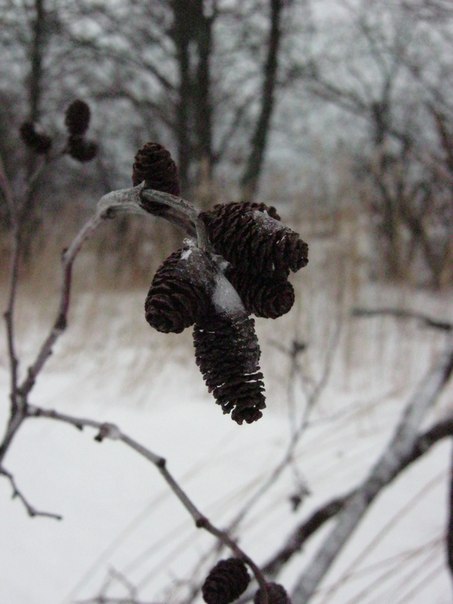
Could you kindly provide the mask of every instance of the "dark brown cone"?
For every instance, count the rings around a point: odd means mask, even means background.
[[[91,116],[90,109],[87,103],[81,100],[77,99],[70,104],[66,110],[65,115],[65,125],[70,136],[81,136],[85,134],[88,128]]]
[[[34,123],[30,121],[26,121],[19,128],[21,138],[25,145],[38,154],[44,154],[48,152],[52,145],[52,140],[48,135],[42,132],[38,132]]]
[[[231,418],[239,424],[251,423],[261,418],[265,403],[263,377],[259,365],[260,349],[254,329],[254,321],[246,316],[233,316],[226,314],[218,314],[213,310],[196,322],[193,334],[194,340],[196,362],[203,376],[209,392],[211,392],[225,414],[231,413]]]
[[[238,293],[248,313],[252,313],[258,317],[275,319],[287,313],[292,308],[295,298],[294,290],[292,286],[285,277],[267,277],[260,274],[238,271],[231,267],[227,269],[226,275]]]
[[[194,323],[196,319],[208,310],[210,301],[208,290],[212,287],[213,269],[208,257],[200,250],[196,248],[184,248],[172,253],[162,264],[156,272],[145,302],[145,316],[148,323],[160,332],[169,333],[179,333]]]
[[[269,604],[291,604],[291,601],[285,589],[280,584],[272,583],[267,584],[268,596],[268,600]],[[254,599],[254,604],[261,604],[261,589],[256,592]]]
[[[235,600],[247,589],[250,579],[246,566],[240,559],[233,558],[219,561],[210,572],[202,587],[202,593],[204,601],[208,604],[229,604]]]
[[[148,142],[137,152],[133,166],[133,173],[132,177],[133,185],[136,186],[145,180],[146,187],[178,196],[180,192],[178,173],[176,165],[168,151],[158,143]],[[151,203],[153,209],[155,204],[142,200],[142,203],[145,208],[147,203]]]
[[[96,157],[98,149],[97,145],[95,142],[88,140],[81,136],[70,136],[68,139],[68,154],[74,159],[80,162],[88,162],[92,160]]]
[[[276,211],[261,204],[233,203],[232,203],[221,206],[216,206],[213,210],[199,214],[205,222],[210,240],[216,251],[241,272],[262,273],[273,275],[287,276],[289,270],[297,271],[308,263],[308,246],[300,239],[298,234],[282,224],[274,217]]]

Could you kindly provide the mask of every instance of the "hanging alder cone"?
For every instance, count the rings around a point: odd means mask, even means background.
[[[253,313],[258,317],[275,319],[287,313],[292,308],[295,298],[294,289],[285,277],[270,277],[249,273],[245,271],[239,271],[232,267],[228,267],[226,271],[226,275],[238,293],[248,313]]]
[[[19,130],[21,138],[25,145],[36,153],[39,154],[46,154],[50,149],[52,145],[52,139],[46,134],[38,129],[34,123],[30,121],[26,121],[21,125]]]
[[[268,600],[269,604],[291,604],[291,601],[285,589],[280,584],[272,583],[268,583],[267,586],[268,596]],[[260,588],[256,593],[254,599],[254,604],[261,604],[261,598],[262,592]]]
[[[194,323],[196,319],[207,312],[210,302],[208,290],[213,288],[214,271],[212,262],[207,255],[199,249],[186,247],[173,253],[164,261],[155,274],[145,302],[145,317],[149,324],[160,332],[167,332],[179,333]]]
[[[147,187],[156,190],[169,193],[176,196],[180,194],[180,188],[177,167],[170,154],[164,147],[157,143],[152,142],[148,142],[137,152],[133,166],[133,173],[132,177],[133,185],[136,186],[144,181]],[[146,210],[146,201],[142,201]]]
[[[199,214],[206,226],[210,240],[216,251],[235,267],[240,267],[241,271],[256,273],[276,274],[288,276],[289,269],[295,272],[307,264],[308,245],[300,239],[299,235],[278,221],[272,214],[276,215],[275,210],[258,203],[254,208],[252,203],[233,203],[217,206],[210,211]]]
[[[196,322],[193,334],[195,350],[195,358],[208,388],[225,414],[231,413],[231,418],[239,424],[254,422],[262,417],[261,409],[265,408],[264,386],[259,365],[260,349],[254,329],[254,321],[245,315],[218,314],[213,308],[210,313]]]
[[[85,134],[89,126],[91,114],[89,106],[87,103],[81,100],[77,99],[70,104],[66,110],[65,115],[65,125],[70,136],[81,136]]]
[[[88,140],[81,136],[68,136],[67,150],[68,154],[74,159],[82,163],[91,161],[95,158],[97,154],[98,148],[97,144],[93,141]]]
[[[234,558],[219,561],[210,572],[202,587],[202,593],[204,601],[208,604],[229,604],[235,600],[247,589],[250,579],[246,566],[241,560]]]

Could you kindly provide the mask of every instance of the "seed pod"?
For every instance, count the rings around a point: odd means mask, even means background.
[[[133,166],[133,173],[132,178],[134,187],[144,181],[146,187],[178,196],[180,192],[179,181],[177,167],[170,154],[164,147],[157,143],[152,142],[148,142],[137,152]],[[146,204],[143,200],[141,201]]]
[[[231,203],[200,214],[205,223],[210,240],[216,251],[241,272],[262,273],[269,275],[287,276],[290,269],[295,272],[308,263],[308,246],[300,239],[299,235],[273,217],[271,209],[253,208],[251,204]]]
[[[272,583],[268,583],[267,586],[268,596],[268,600],[269,604],[291,604],[291,601],[285,589],[280,584]],[[254,604],[261,604],[261,599],[262,591],[260,588],[256,593],[254,599]]]
[[[87,103],[81,100],[77,99],[70,104],[66,110],[65,115],[65,125],[70,136],[81,136],[85,134],[89,126],[91,114],[89,106]]]
[[[41,131],[39,131],[37,126],[32,121],[25,121],[19,128],[21,138],[25,145],[38,154],[46,154],[50,149],[52,145],[52,139],[48,135]]]
[[[195,358],[208,388],[225,414],[231,413],[231,418],[239,424],[251,423],[261,418],[265,403],[263,377],[259,367],[260,349],[254,329],[254,320],[247,317],[245,313],[237,314],[220,313],[217,309],[212,310],[196,322],[193,334],[195,350]]]
[[[229,604],[235,600],[247,589],[250,579],[247,569],[243,561],[235,558],[228,559],[219,561],[210,572],[202,587],[202,593],[204,601],[208,604]]]
[[[87,140],[82,136],[70,136],[68,139],[67,149],[68,147],[68,154],[74,159],[78,161],[83,163],[88,162],[94,159],[97,154],[98,148],[97,144],[93,141]]]
[[[159,331],[166,333],[170,332],[179,333],[194,323],[196,319],[206,313],[210,303],[209,292],[212,288],[215,271],[212,262],[206,254],[199,249],[186,247],[173,253],[164,261],[155,274],[145,302],[145,317],[149,324]]]
[[[294,290],[292,286],[285,277],[276,276],[271,278],[261,274],[255,274],[250,272],[240,271],[230,266],[226,272],[228,278],[238,293],[248,313],[252,313],[259,317],[275,319],[287,313],[293,306],[295,297]]]

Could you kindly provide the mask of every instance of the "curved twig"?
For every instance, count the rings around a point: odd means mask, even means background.
[[[71,416],[54,410],[49,410],[39,407],[30,405],[27,410],[27,418],[45,418],[69,424],[80,430],[87,426],[98,431],[94,439],[100,442],[106,439],[119,441],[139,454],[156,467],[172,491],[192,517],[196,527],[205,530],[214,536],[232,551],[234,555],[240,558],[250,567],[265,595],[262,600],[262,604],[268,604],[266,581],[258,566],[230,536],[227,532],[218,528],[198,509],[167,468],[167,463],[165,458],[153,452],[134,439],[123,432],[115,425],[90,419]]]

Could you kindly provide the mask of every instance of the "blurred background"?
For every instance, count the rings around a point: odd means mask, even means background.
[[[60,253],[92,212],[99,197],[112,189],[130,187],[134,153],[149,140],[167,146],[178,166],[183,196],[202,209],[226,201],[252,200],[274,205],[287,225],[299,232],[310,248],[309,266],[291,278],[298,298],[292,312],[277,321],[257,320],[270,413],[279,430],[261,435],[284,451],[289,438],[300,420],[307,428],[327,425],[323,447],[331,471],[321,476],[305,451],[299,458],[308,477],[292,472],[269,508],[273,510],[309,489],[317,501],[366,471],[388,435],[405,402],[444,345],[444,332],[431,330],[412,317],[395,318],[386,311],[402,310],[445,322],[452,321],[453,249],[453,7],[450,0],[118,0],[0,0],[0,154],[13,189],[22,204],[23,235],[17,322],[18,348],[25,369],[54,317],[60,281]],[[147,418],[154,407],[178,414],[185,399],[212,410],[211,428],[223,416],[205,391],[194,364],[190,334],[165,335],[152,332],[143,318],[143,302],[156,268],[181,240],[181,235],[161,219],[128,217],[106,222],[76,260],[70,326],[36,391],[37,402],[73,408],[90,403],[90,413],[123,415],[125,405]],[[442,565],[448,456],[437,456],[410,484],[428,488],[419,498],[405,485],[403,492],[426,506],[375,561],[377,572],[396,554],[416,565],[405,574],[365,575],[402,602],[426,602],[426,593],[437,593],[439,603],[448,602],[446,572]],[[42,159],[23,145],[18,132],[23,121],[32,121],[52,137],[52,153],[58,155],[65,147],[64,111],[77,98],[87,101],[91,109],[90,137],[100,145],[96,159],[82,164],[65,155],[52,162],[28,185]],[[19,590],[20,579],[11,579],[4,602],[62,601],[64,593],[95,595],[110,559],[105,556],[85,581],[86,552],[66,566],[54,591],[35,578],[47,600]],[[7,203],[0,195],[1,300],[5,308],[11,240]],[[342,575],[333,597],[318,601],[369,603],[361,582],[353,592]],[[136,554],[143,546],[119,541],[119,565],[136,558],[146,578],[150,562]],[[427,559],[435,562],[417,600],[408,588]],[[405,558],[397,547],[418,528],[423,517],[426,530]],[[93,561],[112,536],[111,532],[94,542],[91,529],[85,536]],[[27,535],[26,519],[16,519],[10,536]],[[16,463],[27,475],[27,455],[19,441]],[[399,491],[386,509],[410,506]],[[439,417],[452,405],[445,395],[431,418]],[[161,452],[179,457],[170,434]],[[1,377],[6,393],[7,361],[2,350]],[[178,535],[168,531],[166,546],[178,547]],[[229,518],[226,491],[218,518]],[[204,457],[202,435],[190,444]],[[378,315],[357,317],[357,310],[379,310]],[[54,485],[48,485],[46,501],[52,507]],[[177,569],[186,577],[193,558]],[[45,539],[38,536],[36,548],[47,548]],[[232,426],[222,436],[233,440]],[[73,533],[80,536],[81,515]],[[251,494],[255,483],[240,487]],[[440,472],[439,481],[431,486],[432,476]],[[113,499],[117,484],[108,484]],[[139,431],[142,419],[130,424]],[[202,462],[195,473],[204,476]],[[17,566],[26,564],[18,553]]]

